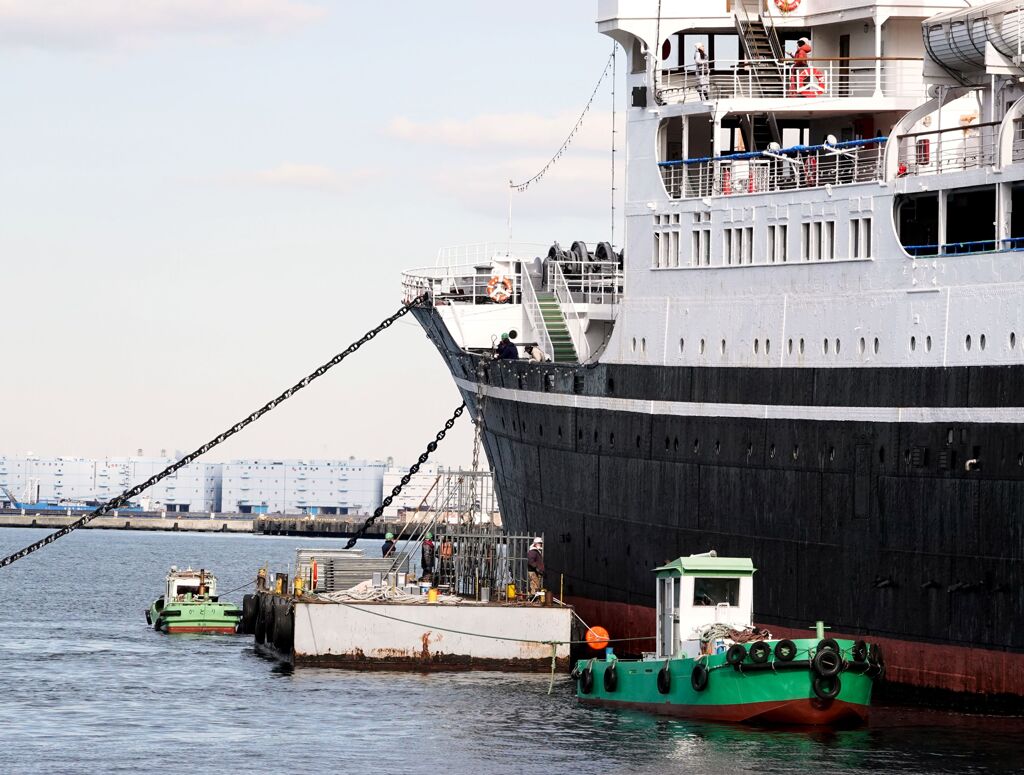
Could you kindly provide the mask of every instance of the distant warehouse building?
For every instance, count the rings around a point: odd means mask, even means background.
[[[348,459],[344,460],[237,460],[223,465],[222,507],[224,512],[253,513],[327,515],[360,514],[372,513],[381,503],[382,484],[387,462]]]
[[[53,504],[109,500],[130,487],[143,482],[175,461],[169,457],[129,457],[98,459],[71,457],[0,457],[0,502],[15,501],[24,504],[45,502]],[[177,512],[220,512],[221,480],[221,464],[196,462],[181,469],[160,482],[134,500],[146,510],[163,510]]]

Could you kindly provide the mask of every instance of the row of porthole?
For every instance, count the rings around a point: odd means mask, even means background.
[[[806,343],[804,337],[797,340],[790,338],[787,343],[788,354],[793,355],[795,343],[800,356],[806,353]],[[839,354],[841,350],[841,340],[837,337],[832,345],[832,340],[825,338],[822,345],[822,354],[829,354],[830,350],[834,349],[835,354]],[[859,354],[864,354],[868,348],[868,339],[861,337],[858,343]],[[873,354],[878,355],[880,348],[880,341],[876,336],[870,344]],[[752,344],[753,353],[759,354],[761,350],[761,340],[755,337]],[[771,353],[771,340],[766,338],[763,342],[763,350],[766,355]],[[704,355],[706,350],[706,341],[702,337],[699,341],[698,350],[700,355]],[[726,339],[721,339],[720,344],[720,353],[724,355],[726,351]],[[683,354],[685,347],[685,338],[679,338],[679,352]],[[931,348],[931,340],[929,336],[928,341],[928,348]],[[645,351],[645,340],[641,339],[643,346]]]

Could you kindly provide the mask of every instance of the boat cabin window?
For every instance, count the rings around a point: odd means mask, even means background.
[[[183,584],[177,584],[175,588],[175,595],[184,595],[186,594],[199,595],[199,586],[197,582],[195,585]]]
[[[694,578],[694,606],[715,606],[724,604],[734,607],[738,605],[740,578]]]

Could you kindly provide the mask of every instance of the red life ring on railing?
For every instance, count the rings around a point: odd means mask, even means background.
[[[794,11],[799,7],[801,0],[775,0],[776,7],[783,13],[788,13]]]
[[[797,95],[803,97],[816,97],[825,93],[827,89],[826,77],[824,72],[818,68],[810,67],[800,67],[795,70],[794,77],[794,89]]]
[[[512,282],[508,277],[495,275],[489,281],[487,287],[488,296],[494,301],[498,303],[504,303],[508,301],[511,296],[512,290]]]

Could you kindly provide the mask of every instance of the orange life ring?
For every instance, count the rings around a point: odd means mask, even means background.
[[[827,88],[825,74],[821,69],[810,67],[801,67],[796,69],[794,76],[795,82],[795,90],[798,96],[807,97],[816,97],[825,93]]]
[[[512,282],[508,277],[496,275],[491,277],[487,285],[487,295],[494,301],[498,303],[505,303],[511,298],[512,290]]]
[[[775,0],[776,7],[783,13],[788,13],[793,11],[799,7],[801,0]]]

